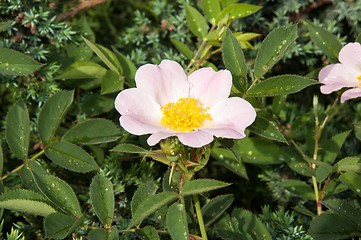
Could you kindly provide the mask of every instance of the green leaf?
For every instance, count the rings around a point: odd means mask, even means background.
[[[237,40],[229,29],[227,28],[225,36],[222,43],[222,51],[223,61],[226,68],[232,73],[233,83],[239,91],[244,92],[246,88],[247,74],[248,69],[245,60],[242,50]]]
[[[187,219],[187,215],[186,213],[184,204],[180,203],[175,203],[168,208],[166,223],[167,221],[167,228],[170,235],[173,240],[187,240],[189,239],[189,235]]]
[[[357,42],[361,43],[361,33],[359,33],[355,40],[355,42]]]
[[[317,217],[311,222],[310,227],[308,233],[314,240],[329,240],[348,239],[348,238],[360,236],[361,233],[355,229],[355,228],[348,219],[340,215],[328,212],[321,215]]]
[[[101,94],[107,94],[111,93],[118,92],[124,89],[124,79],[121,77],[115,72],[111,70],[108,70],[102,79],[101,86]]]
[[[116,226],[113,226],[109,229],[92,229],[87,236],[89,240],[118,240],[119,238],[119,232]]]
[[[81,215],[81,211],[78,200],[73,190],[67,183],[60,179],[54,176],[48,175],[39,175],[34,173],[35,180],[39,188],[46,198],[47,198],[58,207],[63,211],[67,213],[71,213],[73,215]]]
[[[319,152],[320,160],[329,164],[333,164],[335,160],[341,149],[341,148],[345,141],[347,137],[351,131],[347,131],[342,133],[341,133],[334,136],[330,139],[325,142],[326,143],[321,143],[321,149],[323,149]]]
[[[314,200],[315,198],[313,189],[306,183],[302,181],[298,180],[286,179],[288,180],[284,180],[281,184],[283,187],[293,194],[299,197],[304,198],[310,200]]]
[[[38,187],[35,181],[34,176],[34,172],[40,175],[47,175],[47,174],[46,170],[42,167],[35,161],[28,161],[21,169],[19,174],[22,184],[27,188],[33,190],[37,192],[41,192]]]
[[[355,135],[358,140],[361,140],[361,122],[355,122],[354,125]]]
[[[234,145],[231,149],[235,154],[242,158],[243,162],[255,164],[278,164],[282,162],[286,158],[285,154],[279,146],[275,143],[264,139],[253,137],[248,137],[240,140],[236,140]]]
[[[11,26],[11,24],[15,21],[7,21],[5,22],[0,22],[0,32],[4,31],[4,30],[10,26]]]
[[[68,235],[74,231],[78,226],[82,224],[83,219],[83,215],[77,219],[71,216],[56,212],[49,215],[45,218],[44,223],[44,227],[46,235],[49,238],[59,239],[63,239]]]
[[[312,41],[316,44],[319,49],[334,62],[337,62],[338,54],[342,47],[342,45],[336,37],[336,36],[331,33],[325,29],[319,26],[317,26],[310,22],[306,22],[307,27],[309,31]]]
[[[82,122],[66,132],[62,138],[62,142],[63,141],[71,142],[81,144],[98,144],[103,143],[112,142],[120,138],[121,135],[119,127],[112,122],[108,120],[104,119],[90,119]]]
[[[246,179],[248,179],[246,169],[241,159],[236,156],[230,149],[213,147],[212,150],[211,155],[224,166],[229,170]]]
[[[102,114],[114,110],[114,96],[110,96],[94,94],[92,94],[87,97],[81,105],[81,108],[86,115],[88,116],[92,116]]]
[[[208,25],[203,15],[200,13],[194,8],[187,4],[186,5],[186,19],[189,27],[192,33],[199,38],[203,40],[206,36],[208,32]]]
[[[97,216],[104,226],[110,226],[113,220],[114,212],[114,195],[113,186],[110,180],[109,180],[101,174],[97,174],[93,179],[90,186],[90,197],[92,204],[94,210]]]
[[[290,168],[301,175],[305,176],[310,177],[315,175],[315,171],[311,169],[309,165],[305,160],[296,150],[296,149],[289,147],[291,148],[285,148],[284,151],[286,154],[285,161]]]
[[[325,204],[329,209],[338,214],[341,215],[349,220],[358,230],[359,231],[361,231],[361,210],[357,209],[344,200],[338,199],[329,199],[331,200],[324,201],[323,204]]]
[[[131,209],[133,218],[139,206],[146,198],[155,194],[158,188],[159,187],[155,184],[151,182],[147,183],[145,183],[141,184],[135,192],[132,198],[131,205]]]
[[[73,64],[66,68],[62,74],[58,75],[55,79],[80,79],[99,78],[103,78],[105,75],[107,71],[105,68],[96,63],[88,61],[80,61],[82,62],[77,62]]]
[[[320,164],[322,165],[317,166],[315,174],[317,183],[318,182],[322,182],[323,181],[332,174],[332,170],[333,170],[332,166],[328,164]]]
[[[255,78],[258,79],[260,78],[276,64],[284,55],[287,50],[290,46],[297,38],[297,25],[290,25],[286,27],[281,27],[277,28],[270,32],[261,45],[259,50],[255,61],[254,70]]]
[[[178,192],[179,190],[179,184],[181,177],[181,173],[178,171],[174,171],[172,174],[172,176],[170,176],[171,172],[171,168],[169,168],[164,175],[162,182],[163,191],[169,191]],[[172,177],[172,180],[170,181],[169,177]]]
[[[165,205],[169,204],[175,200],[179,197],[177,193],[171,192],[162,192],[157,194],[148,197],[139,205],[135,213],[133,218],[130,223],[129,228],[136,225],[141,223],[144,219],[153,213],[158,209]]]
[[[114,48],[113,47],[113,51],[115,55],[119,61],[120,65],[121,65],[124,72],[125,79],[129,82],[131,88],[136,86],[134,78],[135,78],[136,68],[134,64],[126,57],[117,50]]]
[[[80,147],[74,144],[67,142],[54,142],[45,148],[45,155],[55,163],[64,168],[73,171],[83,173],[98,170],[99,168],[93,157]]]
[[[242,209],[237,208],[233,210],[232,215],[232,220],[237,222],[237,224],[240,230],[242,230],[242,233],[246,233],[250,235],[252,238],[250,239],[255,239],[272,240],[271,234],[269,232],[266,227],[258,217],[254,214],[249,211]]]
[[[202,193],[206,192],[225,187],[229,186],[231,184],[211,179],[196,179],[198,180],[187,181],[189,182],[185,183],[182,189],[181,195],[184,196]]]
[[[275,76],[264,80],[248,90],[247,93],[248,96],[259,97],[264,97],[275,96],[279,95],[290,94],[298,92],[307,87],[312,85],[319,84],[319,82],[302,76],[292,75],[281,75]]]
[[[45,103],[40,112],[38,119],[38,125],[39,135],[41,139],[44,144],[48,144],[54,136],[57,129],[70,107],[73,100],[74,91],[59,91],[49,98]]]
[[[193,57],[193,52],[189,49],[187,45],[186,45],[180,41],[176,39],[170,39],[171,43],[175,46],[177,50],[183,54],[188,60],[191,60]]]
[[[333,165],[338,169],[334,170],[340,172],[343,171],[352,171],[357,173],[361,173],[361,163],[359,163],[360,158],[358,157],[347,157],[343,159],[342,159],[335,164],[337,165]]]
[[[333,195],[340,193],[349,189],[348,187],[337,179],[335,180],[331,180],[327,185],[325,191],[325,195],[324,199]]]
[[[282,133],[278,130],[274,123],[270,122],[263,118],[260,117],[259,116],[249,128],[249,130],[255,133],[260,136],[273,140],[285,143],[287,143],[287,141],[284,137]]]
[[[154,227],[150,226],[145,226],[144,228],[140,229],[136,229],[136,232],[137,236],[143,240],[160,240],[157,230]]]
[[[109,50],[104,47],[94,43],[90,41],[82,36],[82,38],[88,45],[96,54],[108,67],[111,70],[115,72],[119,75],[123,74],[122,73],[122,68],[116,56]]]
[[[3,156],[3,152],[1,144],[0,145],[0,176],[2,176],[3,170],[4,161]]]
[[[240,4],[235,4],[228,6],[221,11],[216,20],[216,23],[218,23],[226,17],[227,17],[228,20],[239,19],[237,18],[242,18],[246,17],[255,13],[263,7],[249,4],[245,4],[239,3]],[[223,2],[222,5],[223,7]]]
[[[211,24],[213,25],[216,23],[216,19],[219,14],[220,14],[221,10],[219,0],[201,0],[201,2],[200,3],[204,13],[208,19]]]
[[[6,139],[11,150],[19,159],[24,160],[28,157],[29,146],[30,134],[30,125],[29,114],[27,109],[23,101],[19,99],[14,105],[10,107],[6,119]]]
[[[283,108],[286,101],[287,95],[278,95],[280,96],[276,96],[273,98],[272,105],[272,112],[277,115],[279,115],[279,114]]]
[[[19,76],[23,76],[32,74],[34,72],[39,69],[43,66],[42,64],[19,52],[11,49],[5,48],[0,48],[0,74],[5,74]]]
[[[133,144],[131,144],[123,143],[118,145],[109,151],[115,151],[129,153],[145,154],[149,153],[149,151],[138,146]]]
[[[11,190],[6,192],[0,196],[0,208],[3,208],[23,212],[27,214],[39,215],[45,217],[55,211],[49,204],[45,198],[41,195],[35,192],[29,190],[21,189]]]
[[[208,227],[214,222],[229,208],[232,203],[234,199],[234,197],[230,194],[226,195],[224,195],[218,196],[212,199],[205,204],[201,210],[205,225],[205,227]]]
[[[361,176],[356,173],[352,172],[344,172],[346,173],[341,173],[341,175],[339,178],[340,181],[347,186],[353,191],[361,197]]]

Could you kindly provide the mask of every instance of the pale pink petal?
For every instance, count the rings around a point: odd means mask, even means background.
[[[361,68],[361,47],[360,43],[356,42],[352,43],[349,43],[347,44],[340,50],[339,55],[339,61],[343,64],[344,64],[355,67],[359,69]]]
[[[152,146],[156,144],[161,140],[172,136],[174,136],[177,134],[170,132],[155,132],[157,133],[153,133],[147,140],[148,145]]]
[[[336,91],[344,87],[351,87],[358,86],[359,82],[357,78],[361,73],[359,69],[352,68],[344,64],[338,64],[332,64],[325,67],[320,70],[319,75],[319,81],[324,84],[321,88],[321,92],[324,94],[328,94],[334,91]]]
[[[119,118],[120,124],[126,131],[132,134],[137,135],[141,135],[153,133],[161,131],[165,131],[163,130],[165,129],[159,126],[152,125],[148,123],[135,118],[134,116],[130,116],[124,115]]]
[[[204,132],[200,130],[196,131],[195,131],[184,133],[177,133],[176,136],[178,136],[180,142],[185,145],[188,146],[195,148],[199,148],[208,144],[212,142],[213,140],[213,135],[206,132]]]
[[[187,80],[187,77],[182,67],[176,62],[168,60],[163,60],[159,65],[149,64],[144,65],[140,67],[137,71],[135,75],[135,79],[137,88],[142,89],[149,94],[162,106],[170,102],[177,102],[180,98],[187,97],[189,92],[189,84]]]
[[[211,107],[208,112],[213,120],[207,123],[199,129],[209,132],[213,134],[218,137],[230,137],[241,138],[245,136],[244,131],[247,127],[253,123],[256,117],[256,112],[252,105],[244,99],[236,97],[232,97],[224,100]]]
[[[199,100],[203,103],[204,107],[209,107],[222,100],[228,98],[231,90],[232,84],[232,77],[231,73],[227,70],[221,70],[216,72],[211,68],[202,68],[192,73],[188,76],[188,80],[190,83],[191,88],[189,93],[190,97],[195,98]]]
[[[352,88],[354,89],[350,89],[344,92],[341,96],[341,98],[340,102],[342,103],[350,99],[357,98],[357,97],[361,97],[361,89],[359,88]]]
[[[163,116],[158,103],[149,95],[141,89],[134,88],[130,88],[122,91],[117,96],[115,100],[115,107],[117,111],[121,114],[120,122],[123,128],[127,131],[133,134],[139,135],[156,132],[162,130],[160,129],[165,129],[161,124],[160,120]]]

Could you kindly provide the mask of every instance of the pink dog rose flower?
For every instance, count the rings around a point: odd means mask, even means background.
[[[321,69],[319,76],[319,81],[325,85],[321,85],[321,92],[324,94],[329,94],[340,89],[345,87],[350,89],[346,90],[341,96],[341,103],[353,98],[361,97],[361,47],[360,43],[356,42],[354,43],[348,43],[340,50],[338,59],[340,63],[335,64],[331,64]]]
[[[202,68],[193,72],[187,77],[183,69],[178,63],[168,60],[163,60],[159,65],[147,64],[140,67],[135,74],[136,88],[132,88],[121,91],[115,99],[115,108],[121,114],[120,125],[127,131],[135,135],[151,134],[147,141],[150,146],[157,144],[160,140],[173,136],[177,136],[181,143],[191,147],[198,148],[213,142],[213,136],[228,138],[240,139],[245,137],[245,128],[252,124],[256,116],[255,110],[250,103],[239,97],[229,97],[232,84],[232,75],[227,69],[216,72],[211,68]]]

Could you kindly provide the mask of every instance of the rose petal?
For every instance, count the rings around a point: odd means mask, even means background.
[[[361,89],[359,88],[352,88],[354,89],[350,89],[344,92],[341,96],[341,98],[340,102],[342,103],[350,99],[354,98],[361,97]]]
[[[244,133],[245,128],[252,124],[256,117],[256,112],[252,105],[244,99],[236,97],[232,97],[224,100],[211,107],[208,111],[212,119],[211,123],[212,125],[207,124],[200,129],[212,134],[218,137],[232,137],[241,138],[245,136]]]
[[[349,43],[344,46],[340,51],[339,54],[339,58],[338,58],[341,63],[344,64],[355,67],[359,69],[361,68],[361,47],[360,43],[356,42],[354,43]]]
[[[142,122],[141,120],[137,119],[132,116],[128,116],[124,115],[126,116],[122,116],[119,118],[120,124],[126,131],[132,134],[137,135],[141,135],[153,133],[162,131],[165,129],[161,127],[149,124],[150,123]]]
[[[147,140],[148,145],[152,146],[158,143],[159,141],[168,137],[174,136],[177,134],[173,133],[159,132],[155,133],[153,133]]]
[[[180,98],[187,97],[189,92],[189,84],[185,73],[182,67],[176,62],[168,60],[163,60],[159,65],[149,64],[144,65],[140,67],[137,71],[135,75],[135,79],[137,88],[142,89],[152,96],[158,103],[162,106],[170,102],[177,102]]]
[[[195,148],[199,148],[208,144],[212,142],[213,140],[213,135],[203,131],[199,130],[200,131],[195,131],[184,133],[177,133],[176,136],[178,136],[180,142],[185,145]]]
[[[191,86],[190,91],[190,97],[199,99],[205,107],[209,107],[224,99],[228,98],[231,90],[232,84],[232,77],[231,73],[227,70],[221,70],[216,72],[211,68],[202,68],[192,73],[188,76],[188,80]]]
[[[319,75],[319,81],[324,84],[321,88],[321,92],[324,94],[328,94],[334,91],[336,91],[344,87],[351,87],[358,86],[359,82],[357,78],[360,74],[360,70],[346,65],[345,64],[341,64],[337,63],[339,64],[332,64],[325,67],[320,70]]]

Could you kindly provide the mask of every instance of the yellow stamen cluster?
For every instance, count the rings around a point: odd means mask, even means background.
[[[206,120],[213,120],[207,112],[208,108],[203,108],[202,103],[197,100],[193,98],[181,98],[175,103],[169,103],[162,107],[161,108],[163,114],[163,118],[161,119],[161,123],[168,128],[176,132],[190,132],[198,129],[202,122]]]
[[[359,80],[359,86],[361,86],[361,75],[356,78]]]

